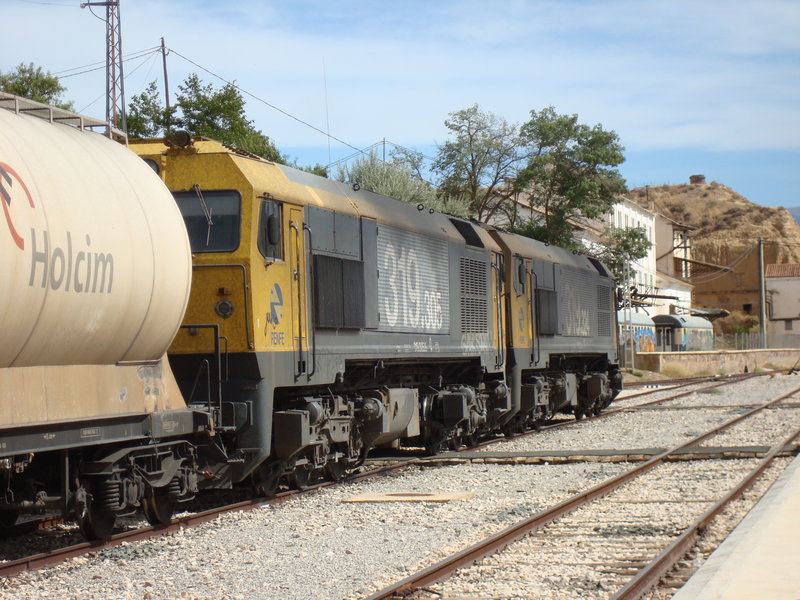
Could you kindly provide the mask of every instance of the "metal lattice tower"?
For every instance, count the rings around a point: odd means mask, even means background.
[[[127,132],[125,106],[123,68],[121,27],[120,16],[120,0],[110,0],[103,2],[90,2],[82,3],[81,7],[103,6],[106,10],[106,47],[107,51],[106,62],[106,121],[112,126],[123,132]]]

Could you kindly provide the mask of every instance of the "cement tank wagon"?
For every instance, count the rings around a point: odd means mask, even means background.
[[[187,305],[191,282],[191,255],[185,227],[173,197],[151,168],[123,145],[84,127],[101,122],[0,92],[0,445],[0,525],[13,523],[19,514],[55,506],[75,516],[87,538],[102,538],[110,534],[117,515],[129,513],[141,506],[151,523],[168,522],[175,504],[191,498],[197,489],[196,445],[210,432],[210,413],[187,407],[164,354],[180,326]]]
[[[77,364],[112,364],[128,361],[157,360],[163,355],[180,325],[188,299],[191,276],[191,255],[183,221],[172,196],[150,167],[123,146],[101,135],[0,109],[0,282],[0,367]]]

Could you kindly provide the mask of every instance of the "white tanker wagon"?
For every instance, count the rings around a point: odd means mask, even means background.
[[[196,488],[194,446],[180,439],[207,430],[207,415],[187,409],[164,355],[179,327],[187,305],[191,280],[191,254],[183,221],[171,195],[155,173],[124,146],[86,128],[101,122],[4,94],[0,101],[0,395],[0,520],[8,526],[22,513],[40,511],[51,505],[73,512],[89,538],[108,536],[117,516],[142,508],[152,523],[168,522],[176,502],[191,498]]]

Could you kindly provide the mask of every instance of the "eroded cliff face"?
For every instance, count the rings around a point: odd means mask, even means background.
[[[692,227],[693,255],[696,260],[723,266],[735,265],[746,260],[746,255],[753,251],[759,236],[765,241],[765,263],[800,263],[800,227],[786,209],[767,207],[754,204],[730,188],[715,182],[708,183],[655,186],[630,190],[629,197],[643,206],[667,216],[677,222]]]

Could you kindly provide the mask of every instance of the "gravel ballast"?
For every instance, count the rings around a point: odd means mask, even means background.
[[[413,468],[399,475],[321,490],[278,504],[243,513],[227,514],[208,524],[150,540],[104,550],[91,557],[74,559],[54,568],[20,575],[2,583],[0,598],[16,599],[221,598],[265,599],[270,598],[326,599],[365,596],[379,580],[389,583],[433,551],[443,555],[471,543],[627,468],[624,464],[577,464],[537,466],[460,465],[446,468]],[[475,491],[476,495],[465,501],[446,503],[342,503],[343,499],[366,492],[395,492],[400,491]]]
[[[0,580],[0,599],[39,599],[284,598],[313,599],[360,598],[421,568],[628,468],[627,463],[581,463],[577,464],[512,465],[462,464],[445,467],[412,467],[398,474],[325,489],[247,512],[227,514],[205,525],[146,541],[118,546],[50,568]],[[720,388],[721,394],[695,394],[679,401],[704,404],[728,402],[717,409],[627,412],[494,445],[492,450],[515,451],[604,448],[613,449],[673,446],[743,411],[735,406],[762,402],[800,386],[800,377],[776,377],[751,380]],[[349,504],[341,501],[359,493],[416,492],[476,492],[471,499],[449,503],[379,503]],[[779,408],[786,422],[797,422],[799,411]],[[763,419],[764,428],[775,428],[775,420]]]

